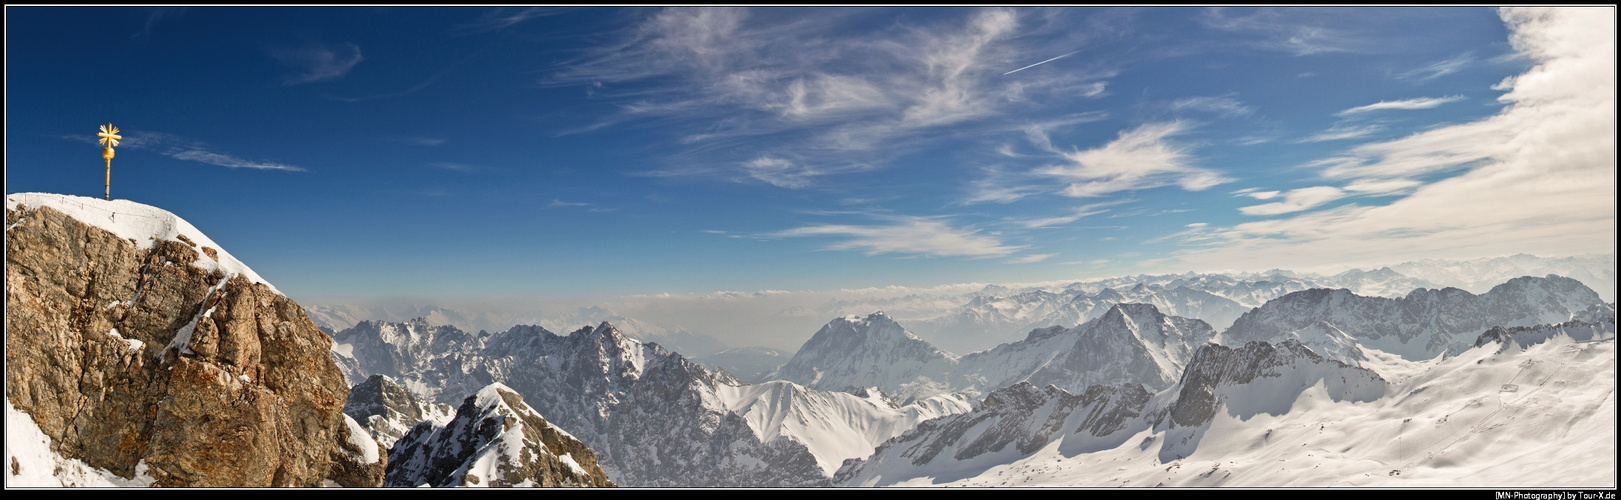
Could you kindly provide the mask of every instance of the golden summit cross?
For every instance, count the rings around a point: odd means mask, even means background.
[[[114,155],[114,151],[113,147],[118,145],[118,141],[123,138],[118,134],[119,129],[110,123],[100,127],[100,133],[97,134],[99,138],[99,143],[106,146],[101,154],[106,161],[106,173],[104,199],[110,200],[110,162]]]

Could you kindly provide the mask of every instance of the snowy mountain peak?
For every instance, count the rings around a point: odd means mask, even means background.
[[[217,269],[223,272],[226,279],[239,274],[251,282],[264,284],[277,294],[282,294],[245,264],[232,256],[191,224],[173,213],[159,208],[127,200],[106,200],[76,196],[46,193],[15,193],[6,195],[7,211],[23,206],[33,208],[48,207],[84,223],[131,241],[137,249],[149,249],[156,241],[175,241],[188,245],[207,257],[197,259],[190,264],[210,272]]]

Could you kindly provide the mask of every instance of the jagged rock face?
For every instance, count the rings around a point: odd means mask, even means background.
[[[1507,349],[1512,345],[1524,349],[1547,341],[1557,336],[1565,336],[1577,341],[1595,341],[1615,338],[1616,324],[1612,315],[1609,320],[1591,321],[1574,320],[1555,325],[1539,325],[1527,327],[1509,327],[1495,326],[1482,333],[1475,342],[1475,348],[1492,343],[1500,344],[1499,351]],[[1449,352],[1450,356],[1458,352]]]
[[[941,351],[908,331],[880,311],[863,318],[853,316],[834,319],[813,335],[778,372],[778,378],[813,388],[831,390],[877,386],[885,391],[904,396],[932,396],[902,389],[899,384],[923,378],[942,380],[957,357]]]
[[[1249,308],[1218,293],[1187,286],[1164,286],[1159,284],[1137,283],[1119,288],[1103,288],[1091,294],[1079,289],[1056,293],[1039,290],[1008,295],[978,295],[948,315],[908,324],[913,325],[937,346],[960,353],[990,349],[1000,344],[1020,340],[1016,335],[1020,332],[1057,325],[1070,328],[1103,316],[1116,304],[1129,303],[1151,304],[1166,314],[1203,320],[1219,328],[1228,326]]]
[[[1331,397],[1337,400],[1371,401],[1383,395],[1386,385],[1385,380],[1374,372],[1322,357],[1295,340],[1287,340],[1276,345],[1263,342],[1250,342],[1237,349],[1215,344],[1207,344],[1199,349],[1184,371],[1175,391],[1176,400],[1161,412],[1160,418],[1168,417],[1168,421],[1159,421],[1172,427],[1199,427],[1210,422],[1224,403],[1223,391],[1227,388],[1253,386],[1261,379],[1271,379],[1278,387],[1268,386],[1259,390],[1271,390],[1280,394],[1286,391],[1301,391],[1320,382],[1325,384]],[[1262,409],[1238,408],[1229,410],[1241,413],[1252,411],[1287,411],[1287,407]],[[1292,396],[1279,401],[1293,402]]]
[[[391,448],[396,441],[420,422],[430,419],[442,425],[455,410],[447,405],[419,401],[408,390],[382,375],[373,375],[362,383],[351,388],[344,410],[345,414],[359,423],[379,445],[386,449]]]
[[[423,421],[396,443],[390,454],[385,485],[397,487],[412,487],[425,484],[439,487],[470,486],[506,487],[524,486],[545,487],[615,487],[598,463],[596,455],[577,439],[549,423],[514,391],[500,384],[493,384],[464,399],[453,420],[442,426]]]
[[[1527,277],[1513,279],[1479,296],[1457,288],[1415,290],[1400,299],[1358,296],[1347,290],[1314,289],[1293,293],[1272,301],[1242,316],[1222,336],[1222,343],[1235,346],[1250,341],[1280,341],[1291,333],[1325,322],[1357,339],[1361,343],[1399,354],[1408,359],[1429,359],[1451,349],[1470,347],[1478,332],[1493,326],[1527,326],[1567,321],[1576,313],[1601,302],[1597,294],[1578,281],[1551,275],[1543,278]]]
[[[408,349],[404,351],[425,372],[404,374],[401,383],[418,396],[446,400],[455,388],[498,382],[521,394],[555,425],[576,435],[600,456],[600,464],[617,483],[632,486],[698,487],[766,487],[827,485],[826,478],[816,459],[804,445],[785,438],[763,442],[744,418],[729,412],[716,390],[741,384],[724,372],[712,372],[655,344],[638,342],[606,323],[561,337],[536,326],[518,326],[494,335],[465,336],[455,332],[438,332],[434,337],[463,338],[463,345],[447,345],[442,349]],[[375,356],[363,342],[354,343],[352,352],[357,360]],[[357,339],[356,332],[339,332],[338,339]],[[384,329],[403,330],[405,325],[388,323]]]
[[[561,337],[536,327],[516,327],[490,339],[483,364],[473,372],[478,376],[501,381],[529,398],[543,414],[552,415],[558,425],[582,436],[604,459],[604,466],[620,484],[639,486],[765,487],[826,485],[826,479],[812,454],[802,444],[786,440],[761,441],[743,418],[726,410],[716,388],[740,384],[723,372],[712,372],[655,344],[646,344],[630,339],[606,323]]]
[[[219,265],[192,265],[200,259],[217,259],[219,251],[187,241],[159,240],[145,247],[46,207],[7,206],[7,397],[50,437],[56,452],[129,478],[143,459],[160,486],[319,486],[330,472],[347,386],[328,353],[331,344],[296,303],[264,284],[221,272]]]
[[[1204,321],[1161,314],[1157,308],[1148,304],[1117,304],[1097,320],[1079,326],[1067,334],[1074,342],[1055,362],[1042,365],[1024,379],[1036,384],[1051,384],[1076,392],[1095,384],[1139,383],[1155,390],[1170,386],[1179,375],[1183,366],[1191,356],[1193,347],[1205,343],[1215,332]]]
[[[434,398],[440,403],[458,404],[463,395],[477,391],[491,381],[471,382],[455,376],[462,373],[461,367],[477,363],[476,359],[490,335],[486,332],[468,333],[450,325],[434,325],[421,318],[406,322],[363,321],[333,335],[336,357],[344,361],[350,380],[362,381],[371,375],[381,374],[399,380],[408,380],[420,383],[421,387],[436,395],[442,393],[444,398]]]
[[[1210,339],[1215,330],[1201,320],[1164,315],[1152,304],[1114,304],[1100,317],[1070,329],[1050,328],[1033,330],[1025,339],[960,357],[941,352],[878,313],[859,323],[851,318],[836,319],[814,336],[779,373],[785,379],[819,389],[842,390],[851,387],[874,386],[906,402],[953,391],[976,396],[1023,381],[1079,392],[1094,384],[1140,383],[1155,391],[1173,384],[1194,348]]]

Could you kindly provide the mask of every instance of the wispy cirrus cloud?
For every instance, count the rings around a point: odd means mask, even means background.
[[[185,14],[186,8],[182,7],[178,8],[170,7],[161,7],[150,9],[141,29],[132,36],[133,39],[141,39],[150,37],[155,26],[166,19],[177,19]]]
[[[1474,62],[1473,52],[1467,52],[1456,57],[1434,63],[1426,66],[1401,73],[1396,77],[1405,79],[1416,78],[1421,82],[1426,82],[1456,72]]]
[[[294,72],[283,76],[282,83],[289,86],[335,79],[347,73],[364,59],[358,46],[352,43],[333,45],[313,43],[298,47],[281,47],[268,50],[269,55]]]
[[[219,151],[216,147],[192,138],[161,132],[130,130],[126,129],[122,133],[123,138],[119,147],[154,151],[172,158],[231,168],[243,168],[260,170],[307,171],[304,168],[279,162],[247,160],[228,153]],[[89,135],[69,135],[62,138],[98,145],[97,137]]]
[[[1348,30],[1329,26],[1333,10],[1319,9],[1259,9],[1247,14],[1235,14],[1231,9],[1210,9],[1200,20],[1207,26],[1234,34],[1247,35],[1252,37],[1247,43],[1259,49],[1287,52],[1299,56],[1341,52],[1362,52],[1368,50],[1371,41]]]
[[[1278,202],[1243,207],[1238,210],[1245,215],[1275,215],[1302,211],[1313,208],[1344,197],[1346,193],[1342,189],[1330,186],[1315,186],[1305,188],[1295,189],[1282,194],[1283,200]],[[1251,193],[1250,196],[1265,200],[1274,198],[1280,194],[1276,191]]]
[[[1360,138],[1384,129],[1378,125],[1372,125],[1352,126],[1341,124],[1332,127],[1324,131],[1302,139],[1298,142],[1321,142],[1343,140]]]
[[[745,163],[744,168],[750,177],[763,181],[775,186],[792,189],[802,188],[809,185],[812,178],[820,173],[809,167],[781,158],[770,156],[763,156]]]
[[[441,169],[469,173],[478,171],[480,168],[476,166],[462,163],[446,162],[434,162],[429,164],[430,166]]]
[[[1389,110],[1406,110],[1427,109],[1464,99],[1461,95],[1436,98],[1417,98],[1393,101],[1382,101],[1372,104],[1350,108],[1336,113],[1337,116],[1346,116],[1374,111]]]
[[[996,237],[971,229],[958,228],[934,219],[919,217],[895,217],[887,225],[858,225],[826,224],[807,226],[773,233],[769,236],[792,237],[831,236],[845,239],[827,246],[827,250],[864,250],[867,255],[893,253],[943,257],[989,258],[1005,256],[1027,247],[1006,245]]]
[[[1215,172],[1193,166],[1191,156],[1185,149],[1170,142],[1168,138],[1184,131],[1187,127],[1181,122],[1166,122],[1143,125],[1120,133],[1118,138],[1102,146],[1086,150],[1078,150],[1063,154],[1070,164],[1046,167],[1037,170],[1035,174],[1055,178],[1070,183],[1060,192],[1069,197],[1097,197],[1123,191],[1144,189],[1174,184],[1190,191],[1197,191],[1230,181]]]
[[[1131,200],[1118,200],[1109,202],[1090,204],[1074,208],[1069,214],[1055,217],[1027,219],[1013,219],[1018,224],[1030,229],[1051,227],[1071,223],[1089,216],[1105,213],[1109,211],[1106,207],[1116,205],[1130,201]]]
[[[501,7],[487,12],[475,20],[456,27],[453,31],[454,34],[463,35],[499,31],[531,19],[556,15],[563,13],[563,9],[540,7],[514,8]]]
[[[1050,258],[1059,255],[1056,253],[1048,253],[1044,254],[1035,254],[1008,260],[1007,263],[1014,264],[1025,264],[1042,262]]]
[[[1049,21],[1006,9],[963,10],[919,25],[897,24],[856,37],[831,36],[851,23],[870,22],[867,16],[888,15],[873,10],[683,8],[657,11],[618,36],[620,40],[547,77],[546,85],[582,85],[594,98],[616,101],[623,114],[570,130],[573,134],[638,123],[655,123],[679,138],[676,142],[684,151],[654,175],[714,175],[729,179],[744,179],[795,190],[814,186],[820,177],[882,168],[888,159],[951,137],[938,132],[963,124],[999,118],[1009,107],[1028,106],[1030,96],[1058,92],[1068,100],[1101,94],[1110,71],[1079,62],[1080,71],[1017,71],[1019,67],[1069,65],[1075,57],[1050,57],[1036,65],[1011,63],[1045,48],[1027,41]],[[1064,38],[1071,54],[1084,38]]]
[[[1253,108],[1230,96],[1202,96],[1177,99],[1167,106],[1174,111],[1198,111],[1222,115],[1237,116],[1248,115],[1254,112]]]
[[[387,141],[426,146],[438,146],[447,142],[445,139],[428,137],[409,136],[407,137],[396,137],[386,138]]]

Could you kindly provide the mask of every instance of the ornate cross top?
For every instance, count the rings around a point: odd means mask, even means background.
[[[100,133],[96,134],[100,137],[99,143],[106,146],[117,146],[122,137],[118,135],[119,129],[109,123],[100,127]]]

